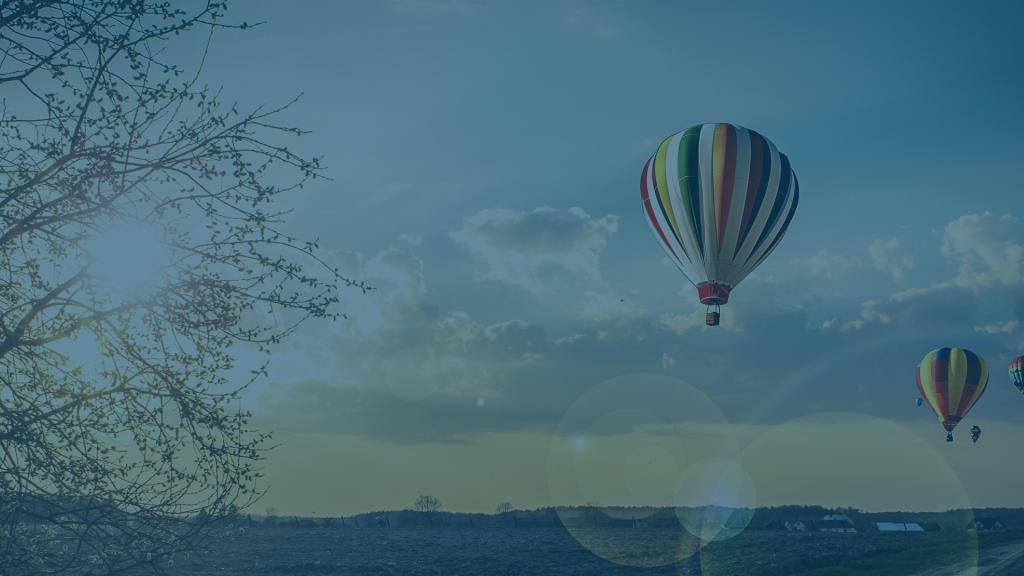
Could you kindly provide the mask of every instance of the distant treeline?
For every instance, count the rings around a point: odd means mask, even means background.
[[[662,528],[681,527],[680,517],[713,518],[723,526],[749,530],[783,530],[786,520],[819,519],[829,515],[845,515],[859,532],[870,531],[877,522],[917,523],[929,530],[964,531],[977,518],[999,518],[1007,530],[1024,530],[1024,509],[1012,508],[953,510],[942,512],[864,512],[857,509],[791,505],[753,509],[730,509],[714,507],[678,509],[669,508],[584,506],[514,510],[498,513],[425,512],[409,510],[371,512],[342,517],[317,517],[241,515],[233,520],[246,525],[259,526],[384,528],[417,527],[539,527],[578,526],[644,528]]]

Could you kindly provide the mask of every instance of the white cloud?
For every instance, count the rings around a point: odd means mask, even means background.
[[[1024,247],[1020,244],[1020,220],[1010,214],[996,214],[986,212],[981,214],[970,214],[962,216],[947,225],[943,237],[941,249],[942,255],[955,261],[960,269],[955,283],[965,288],[974,289],[986,288],[998,285],[1015,286],[1024,283]]]
[[[676,363],[676,359],[667,353],[663,353],[661,361],[663,370],[669,370],[675,367]]]
[[[861,306],[859,318],[847,322],[842,326],[841,331],[846,332],[861,330],[868,324],[888,324],[892,321],[892,317],[886,312],[883,309],[882,303],[873,300],[862,303]]]
[[[821,249],[816,253],[804,261],[810,268],[812,275],[818,278],[833,279],[861,265],[860,259],[852,257],[834,253],[826,249]]]
[[[909,256],[899,254],[900,242],[896,237],[884,242],[877,238],[867,249],[873,265],[877,270],[890,277],[893,281],[898,282],[904,280],[906,271],[914,267],[914,260]]]
[[[967,313],[963,306],[954,307],[954,303],[960,303],[963,299],[960,288],[949,282],[935,284],[921,288],[911,288],[895,293],[884,301],[870,300],[863,302],[860,306],[859,317],[844,323],[840,331],[845,332],[857,331],[873,324],[885,325],[898,321],[911,322],[919,322],[943,317],[951,321],[956,317]],[[937,315],[935,310],[946,310],[943,314]]]
[[[696,310],[688,314],[663,313],[659,319],[661,324],[669,329],[677,335],[681,335],[694,328],[700,328],[704,323],[704,315],[701,310]]]
[[[990,334],[1010,334],[1016,331],[1019,325],[1018,320],[1009,320],[1001,324],[988,324],[980,326],[975,326],[975,331]]]
[[[564,212],[547,207],[541,207],[529,212],[500,209],[491,209],[480,211],[466,220],[462,229],[449,233],[453,239],[485,262],[486,269],[478,272],[478,278],[499,281],[538,292],[567,277],[592,283],[600,282],[599,265],[600,255],[610,237],[618,230],[618,217],[611,214],[596,220],[580,208],[571,208]]]
[[[410,246],[417,247],[421,246],[423,242],[423,237],[418,235],[402,234],[397,237],[397,240],[409,244]]]
[[[426,293],[422,260],[413,253],[397,249],[386,249],[369,258],[358,252],[338,251],[328,256],[328,261],[347,277],[358,278],[375,289],[367,294],[343,300],[343,307],[348,316],[344,326],[369,334],[394,324],[407,307],[415,305]]]

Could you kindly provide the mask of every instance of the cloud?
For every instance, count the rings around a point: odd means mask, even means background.
[[[885,325],[893,323],[915,325],[921,328],[927,325],[942,325],[947,327],[954,323],[969,319],[971,312],[964,304],[973,299],[951,283],[940,283],[921,288],[911,288],[896,293],[885,300],[867,300],[860,305],[859,317],[843,324],[841,331],[846,332],[861,330],[871,325]]]
[[[422,245],[423,241],[423,237],[418,235],[402,234],[397,237],[397,240],[406,243],[411,246],[418,247]]]
[[[975,332],[982,332],[988,334],[1010,334],[1016,331],[1019,325],[1019,321],[1015,320],[1009,320],[1000,324],[988,324],[980,326],[975,326]]]
[[[563,212],[545,206],[529,212],[500,209],[492,209],[480,211],[466,220],[462,229],[449,234],[454,240],[485,263],[486,269],[478,272],[478,278],[498,281],[522,287],[534,292],[539,292],[553,285],[564,285],[565,281],[582,280],[592,284],[600,281],[599,266],[600,255],[610,237],[618,230],[618,216],[610,215],[595,220],[581,208],[571,208]]]
[[[663,313],[659,318],[660,323],[677,335],[682,335],[694,328],[700,328],[704,323],[704,315],[702,311],[698,310],[692,312],[687,314]]]
[[[895,282],[900,282],[904,280],[906,271],[914,267],[914,260],[909,256],[899,254],[900,242],[896,237],[884,242],[878,238],[868,246],[868,252],[875,269],[890,277]]]
[[[364,300],[373,303],[320,338],[304,337],[292,345],[286,371],[277,371],[257,410],[261,424],[275,429],[366,437],[391,443],[470,442],[489,432],[550,431],[584,393],[610,378],[635,373],[666,372],[706,391],[735,422],[769,422],[821,410],[845,409],[887,413],[890,406],[902,406],[904,389],[890,385],[926,350],[947,340],[979,350],[1008,350],[1007,334],[1020,335],[1018,314],[1000,314],[992,299],[1012,298],[1018,288],[999,286],[984,298],[953,281],[906,289],[861,303],[853,319],[837,315],[829,303],[811,299],[794,304],[787,280],[750,282],[743,297],[729,304],[724,320],[742,322],[742,328],[705,328],[702,306],[674,301],[659,306],[625,290],[627,298],[601,285],[579,287],[582,282],[595,282],[597,258],[616,224],[615,218],[594,219],[582,212],[541,209],[528,212],[488,211],[475,215],[456,236],[460,245],[520,259],[516,267],[502,268],[481,255],[487,273],[512,275],[532,266],[541,277],[552,267],[579,280],[570,292],[584,297],[554,318],[508,307],[487,307],[476,312],[445,308],[432,301],[424,261],[407,242],[369,256],[344,251],[334,255],[343,271],[354,270],[380,289]],[[485,297],[510,291],[505,283],[488,282],[471,287]],[[524,256],[536,253],[560,263],[540,266]],[[581,245],[591,250],[585,265],[575,260]]]
[[[1002,323],[976,322],[975,316],[990,316],[997,302],[1020,302],[1020,287],[1024,282],[1024,248],[1019,241],[1019,220],[1011,215],[986,212],[981,214],[966,214],[952,221],[945,227],[939,253],[957,265],[957,275],[953,280],[902,290],[883,300],[869,300],[861,304],[858,317],[842,324],[842,332],[853,332],[880,325],[897,324],[910,326],[919,331],[933,330],[951,332],[963,326],[975,326],[975,332],[989,334],[1010,333],[1016,329],[1018,320],[1012,319]],[[868,250],[876,267],[898,281],[904,278],[904,271],[913,262],[897,253],[900,246],[897,238],[884,242],[876,240]],[[978,292],[985,288],[985,298],[979,298]]]
[[[793,358],[801,358],[807,351],[794,349],[782,335],[805,329],[805,316],[766,319],[762,313],[745,316],[754,327],[770,326],[780,337],[766,347],[755,334],[719,331],[714,339],[688,327],[704,325],[698,308],[693,315],[609,314],[599,309],[606,321],[571,315],[552,324],[559,327],[553,335],[549,327],[512,316],[505,320],[484,322],[463,311],[441,309],[430,303],[421,259],[401,249],[388,249],[368,258],[350,252],[337,255],[375,278],[380,288],[374,309],[378,317],[369,330],[359,321],[338,324],[326,337],[301,339],[290,348],[287,370],[272,371],[272,379],[256,410],[262,426],[287,432],[311,432],[358,436],[395,443],[466,442],[488,432],[550,430],[583,393],[607,379],[625,374],[668,370],[689,382],[718,386],[739,398],[734,383],[743,388],[757,385],[741,365],[729,361],[735,355],[759,364],[757,373],[764,381],[790,369]],[[623,396],[623,404],[636,400]]]
[[[941,254],[957,263],[959,267],[959,274],[955,281],[960,286],[974,290],[996,286],[1018,286],[1024,283],[1024,247],[1021,243],[1020,221],[1017,217],[1007,214],[996,214],[986,212],[981,214],[967,214],[948,224],[945,229],[941,247]]]
[[[350,251],[336,251],[326,256],[327,261],[344,275],[351,278],[358,278],[375,289],[367,294],[343,300],[343,309],[349,317],[343,322],[346,327],[356,329],[365,334],[377,332],[396,320],[407,308],[423,298],[426,292],[423,263],[419,256],[407,250],[391,248],[382,251],[368,258],[361,253]]]
[[[815,277],[819,278],[832,279],[838,277],[851,270],[860,266],[861,262],[856,258],[834,253],[826,249],[821,249],[811,257],[806,259],[805,262],[810,268],[811,274]]]

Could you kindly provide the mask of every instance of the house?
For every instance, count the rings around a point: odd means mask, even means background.
[[[998,518],[976,518],[973,522],[968,524],[967,531],[986,532],[997,532],[1006,530],[1005,524]]]
[[[822,520],[815,523],[818,532],[840,533],[855,534],[857,531],[853,523],[848,520]]]
[[[834,513],[830,513],[825,515],[822,519],[825,521],[838,521],[845,522],[851,525],[853,525],[852,521],[847,515],[843,514]]]
[[[880,532],[888,533],[899,532],[925,532],[924,528],[919,523],[913,522],[875,522],[875,528]]]
[[[810,532],[815,530],[815,526],[814,521],[807,519],[787,519],[783,521],[783,525],[786,530],[790,532]]]
[[[823,516],[822,520],[816,521],[817,531],[821,532],[842,533],[857,533],[857,530],[852,520],[845,514],[830,513]]]

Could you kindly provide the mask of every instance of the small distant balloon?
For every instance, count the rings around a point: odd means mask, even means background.
[[[1024,356],[1020,356],[1010,361],[1008,372],[1011,383],[1020,391],[1024,394]]]
[[[918,407],[922,406],[923,402],[923,398],[919,397],[916,400],[916,406]]]

